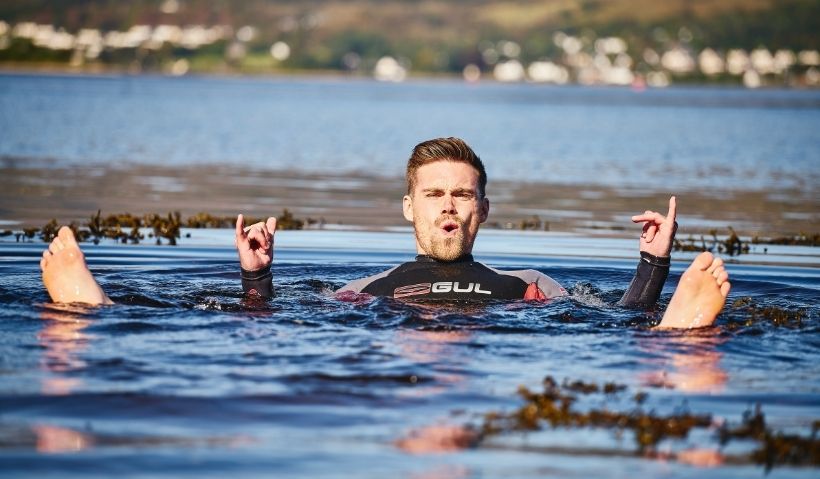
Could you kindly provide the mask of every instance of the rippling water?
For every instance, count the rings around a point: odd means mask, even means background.
[[[566,236],[526,234],[522,240],[559,253],[548,256],[521,254],[501,232],[477,245],[477,258],[504,268],[534,267],[552,276],[572,291],[572,297],[543,304],[507,302],[429,306],[382,299],[360,304],[337,302],[328,293],[349,280],[374,273],[411,257],[403,234],[356,233],[359,244],[341,232],[281,233],[274,270],[278,296],[269,303],[242,299],[235,254],[226,231],[181,247],[85,245],[92,270],[117,305],[90,309],[49,304],[36,267],[43,244],[0,243],[0,465],[4,476],[58,474],[63,477],[109,476],[125,470],[155,477],[205,476],[350,477],[627,477],[646,476],[711,477],[764,476],[764,467],[746,463],[705,470],[673,462],[640,458],[629,435],[594,429],[507,433],[486,439],[473,448],[449,454],[409,454],[395,443],[435,424],[480,426],[485,412],[511,411],[523,403],[515,391],[521,385],[537,390],[545,376],[602,383],[613,381],[629,386],[624,396],[588,400],[629,411],[629,396],[640,390],[650,394],[644,407],[666,414],[685,408],[737,423],[746,409],[759,403],[773,429],[806,435],[820,415],[820,337],[817,330],[820,269],[748,262],[728,265],[734,287],[729,302],[748,297],[752,305],[729,306],[714,329],[691,334],[649,331],[659,315],[613,307],[630,280],[635,262],[619,240],[597,240],[599,248],[560,252]],[[721,449],[713,431],[703,430],[682,441],[667,441],[660,448],[673,452],[696,445]],[[776,467],[769,477],[815,477],[817,469]],[[782,308],[792,320],[780,326],[759,316],[766,307]],[[661,301],[666,304],[688,257],[679,255]],[[332,243],[374,245],[366,250],[333,248]],[[745,449],[732,443],[721,450],[728,455]]]

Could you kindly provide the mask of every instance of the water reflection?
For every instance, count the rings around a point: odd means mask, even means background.
[[[36,450],[40,453],[50,454],[57,453],[80,452],[93,446],[93,438],[90,436],[71,429],[49,425],[39,424],[32,427],[32,430],[36,436]]]
[[[66,374],[86,367],[86,363],[78,354],[85,351],[92,337],[82,331],[92,323],[85,316],[89,309],[83,307],[70,305],[55,305],[49,304],[40,314],[43,326],[42,330],[37,334],[38,342],[43,348],[43,352],[40,363],[40,368],[46,373],[42,380],[41,388],[43,393],[49,395],[69,395],[82,386],[82,380],[78,378],[65,377]]]
[[[83,386],[82,379],[66,377],[65,374],[86,367],[86,362],[78,355],[86,349],[92,337],[82,331],[92,323],[84,317],[88,312],[88,308],[72,305],[48,304],[41,312],[40,317],[43,327],[37,335],[38,343],[44,348],[39,366],[45,373],[42,379],[41,390],[44,395],[70,395]],[[88,435],[68,428],[45,424],[35,424],[31,429],[36,439],[36,450],[40,453],[55,453],[78,452],[93,446],[93,439]]]
[[[456,452],[475,446],[481,440],[478,432],[466,426],[449,424],[437,424],[422,427],[411,431],[404,437],[397,440],[394,444],[403,451],[412,454],[436,454]]]
[[[432,396],[450,391],[453,386],[466,383],[466,375],[462,372],[472,370],[469,355],[465,354],[463,346],[473,337],[472,333],[465,331],[438,331],[398,330],[394,337],[402,356],[414,362],[432,366],[436,371],[431,386],[412,388],[410,393],[417,397]],[[459,451],[475,445],[479,438],[477,432],[461,425],[438,423],[412,430],[405,436],[397,440],[395,444],[399,449],[412,454],[443,453]],[[421,477],[439,477],[440,471],[435,469],[425,472]],[[445,364],[448,372],[437,371],[437,365]],[[464,477],[452,474],[448,477]]]
[[[408,389],[405,393],[417,397],[433,396],[445,392],[455,385],[464,383],[466,378],[465,372],[472,369],[469,364],[469,356],[464,354],[463,345],[469,341],[472,335],[466,331],[425,331],[400,329],[394,336],[395,344],[403,357],[417,364],[424,365],[432,369],[433,378],[421,378],[427,385]]]
[[[641,382],[646,386],[670,388],[685,392],[702,393],[715,393],[723,391],[729,375],[719,364],[724,354],[715,349],[726,340],[718,337],[712,329],[708,331],[688,332],[678,335],[644,337],[638,344],[641,349],[650,355],[649,363],[654,370],[641,376]]]
[[[456,464],[446,464],[444,465],[437,465],[423,472],[413,474],[409,476],[412,479],[461,479],[473,476],[472,475],[471,471],[467,466]]]

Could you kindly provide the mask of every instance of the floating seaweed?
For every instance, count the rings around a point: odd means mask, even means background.
[[[743,297],[734,301],[731,306],[731,313],[738,312],[743,321],[731,321],[726,323],[726,328],[735,329],[753,326],[762,322],[781,327],[799,328],[803,326],[803,321],[808,318],[808,311],[805,309],[789,310],[775,306],[757,306],[751,297]],[[730,315],[734,317],[735,313]]]
[[[59,227],[56,220],[54,218],[50,221],[40,229],[39,235],[44,242],[50,242],[56,237]]]
[[[719,239],[715,228],[708,232],[712,237],[711,244],[707,245],[706,239],[701,235],[698,241],[690,235],[686,240],[682,240],[674,239],[673,246],[674,251],[697,252],[709,251],[732,256],[750,253],[750,248],[749,243],[742,241],[733,228],[729,226],[729,235],[723,240]]]
[[[104,237],[103,227],[100,216],[101,216],[101,212],[99,209],[96,214],[91,216],[89,221],[86,225],[91,236],[93,244],[99,244],[100,240]]]
[[[104,238],[119,242],[137,244],[146,237],[141,232],[141,228],[151,228],[152,232],[148,236],[154,239],[159,246],[164,238],[169,245],[176,245],[181,235],[180,230],[182,226],[193,228],[232,228],[237,218],[226,216],[217,216],[206,213],[198,213],[183,221],[180,212],[172,212],[165,215],[155,214],[147,214],[140,217],[127,213],[114,214],[103,217],[99,209],[82,225],[73,222],[68,225],[79,242],[90,241],[98,245]],[[38,236],[45,242],[50,242],[55,238],[60,227],[56,219],[52,219],[41,228],[25,228],[19,232],[7,230],[0,233],[0,237],[15,235],[17,241],[29,241]],[[321,228],[325,226],[325,219],[321,218],[317,220],[312,218],[302,219],[297,218],[286,208],[277,221],[277,229],[302,229],[306,225]],[[245,217],[246,224],[253,224],[264,220],[260,218]],[[189,232],[185,237],[191,237]]]
[[[299,230],[303,229],[304,225],[304,221],[300,219],[295,218],[292,214],[288,209],[284,209],[282,215],[277,218],[277,229],[288,230]]]
[[[145,237],[140,232],[141,227],[150,227],[154,231],[149,236],[157,239],[159,245],[164,237],[170,245],[175,245],[180,236],[180,228],[184,226],[190,228],[232,228],[237,220],[232,216],[219,216],[201,212],[189,217],[183,221],[179,211],[165,215],[155,214],[147,214],[140,217],[129,213],[113,214],[103,218],[100,209],[81,228],[76,225],[71,227],[79,241],[91,241],[97,244],[103,239],[108,238],[124,243],[138,243]],[[766,244],[789,245],[820,246],[820,234],[811,235],[804,233],[791,237],[784,236],[768,239],[755,236],[749,241],[742,240],[732,227],[728,227],[730,233],[722,240],[718,237],[717,230],[710,230],[711,241],[702,236],[697,239],[692,236],[684,240],[675,239],[673,245],[674,251],[688,251],[692,252],[711,251],[733,256],[750,252],[750,245]],[[322,229],[326,223],[325,218],[297,218],[285,208],[277,220],[277,229],[286,230],[297,230],[309,227]],[[31,240],[38,235],[46,242],[51,241],[59,228],[56,220],[52,220],[41,228],[24,228],[20,233],[7,230],[0,232],[0,237],[15,235],[17,241]],[[548,231],[550,227],[549,222],[543,221],[537,216],[533,216],[517,223],[490,223],[491,227],[507,229],[536,230]],[[253,224],[265,220],[261,218],[245,217],[246,224]],[[618,230],[623,228],[613,227],[608,229]]]
[[[81,229],[75,222],[71,222],[68,226],[72,231],[75,237],[79,242],[83,242],[88,240],[90,236],[90,232],[86,229]]]
[[[815,234],[811,235],[802,232],[798,235],[794,236],[782,236],[771,238],[761,238],[758,236],[754,236],[751,240],[752,244],[782,245],[803,246],[820,246],[820,234]]]
[[[592,394],[602,391],[606,394],[614,394],[625,390],[626,386],[611,383],[600,387],[596,384],[577,381],[559,386],[552,377],[548,376],[543,380],[544,392],[535,393],[524,387],[519,387],[519,395],[525,400],[525,404],[513,413],[505,415],[494,413],[488,414],[481,429],[485,437],[507,431],[523,431],[540,429],[542,424],[546,424],[553,428],[560,427],[596,427],[621,431],[630,429],[634,432],[638,453],[645,454],[651,451],[660,441],[668,437],[685,438],[691,429],[698,427],[708,427],[713,422],[710,415],[697,415],[686,412],[668,416],[660,416],[640,410],[640,405],[646,397],[635,397],[637,409],[629,412],[619,412],[606,409],[594,409],[584,412],[572,408],[577,398],[571,393]]]
[[[674,251],[697,252],[708,251],[733,256],[750,253],[751,245],[778,245],[820,246],[820,234],[811,235],[804,233],[794,236],[782,236],[771,238],[762,238],[756,235],[748,241],[742,240],[731,226],[728,226],[728,236],[721,240],[715,228],[708,232],[712,237],[709,245],[702,234],[698,240],[691,236],[684,240],[674,239],[673,246]],[[764,254],[768,249],[764,248]]]
[[[810,437],[804,437],[794,434],[786,434],[771,431],[766,425],[764,415],[759,405],[753,410],[744,411],[742,423],[734,427],[722,426],[717,433],[722,446],[734,439],[749,439],[758,442],[758,448],[751,453],[752,461],[765,466],[766,471],[770,471],[775,465],[811,465],[816,466],[820,465],[820,440],[817,439],[818,421],[814,421]]]
[[[533,216],[527,219],[522,219],[519,224],[519,230],[540,230],[549,231],[549,222],[543,222],[537,215],[533,215]]]
[[[160,239],[165,238],[168,242],[168,244],[173,246],[177,244],[176,241],[180,237],[181,217],[179,212],[169,213],[164,217],[157,214],[145,215],[145,226],[153,228],[153,235],[156,239],[156,245],[162,244]]]
[[[615,430],[619,434],[627,429],[633,431],[636,444],[634,454],[649,457],[664,457],[655,447],[666,438],[685,439],[692,430],[714,427],[716,423],[710,414],[694,414],[687,411],[681,411],[668,415],[658,415],[653,412],[644,411],[641,407],[647,397],[647,393],[639,392],[633,396],[636,408],[623,412],[615,411],[604,408],[595,408],[584,411],[575,408],[576,394],[617,394],[627,390],[626,386],[608,382],[602,386],[592,383],[565,380],[560,386],[550,375],[543,380],[543,392],[535,393],[523,386],[519,388],[519,394],[525,401],[524,405],[510,413],[491,412],[486,414],[479,435],[479,442],[508,432],[540,430],[545,427],[558,428],[598,428]],[[759,405],[754,411],[746,411],[740,424],[733,426],[725,422],[718,426],[716,439],[722,447],[734,440],[752,441],[757,443],[757,447],[746,457],[736,458],[741,462],[751,462],[765,466],[767,471],[777,465],[787,465],[820,466],[820,442],[817,438],[817,432],[820,428],[820,421],[814,421],[811,435],[807,437],[772,431],[766,424]]]
[[[33,239],[38,232],[39,232],[39,228],[24,228],[21,235],[19,235],[18,236],[18,241],[20,241],[20,237],[22,236],[23,239],[29,240]]]
[[[495,229],[519,230],[548,231],[550,230],[550,222],[541,220],[539,216],[533,215],[522,219],[517,222],[511,221],[504,222],[504,223],[496,221],[487,222],[484,227],[486,228]]]
[[[195,215],[190,217],[185,221],[185,225],[190,228],[202,229],[203,228],[230,228],[234,226],[237,217],[223,216],[215,216],[204,212],[200,212]],[[245,218],[246,222],[252,224],[256,222],[255,219],[249,218]]]
[[[201,212],[186,219],[185,226],[192,228],[232,228],[236,221],[236,217],[230,216],[217,216],[207,213]],[[277,219],[277,229],[282,230],[298,230],[303,229],[306,225],[314,227],[323,228],[326,223],[325,218],[313,219],[315,218],[297,219],[288,209],[284,209],[282,214]],[[253,224],[264,221],[266,219],[246,216],[245,219],[245,224]]]

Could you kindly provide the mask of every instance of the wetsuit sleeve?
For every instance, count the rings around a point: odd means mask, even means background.
[[[531,270],[505,271],[492,268],[487,268],[500,275],[516,277],[523,281],[526,286],[523,299],[534,300],[544,300],[567,295],[566,291],[559,283],[548,276],[536,270]]]
[[[241,279],[243,290],[245,294],[256,294],[264,298],[269,298],[273,297],[273,293],[272,274],[270,265],[257,271],[249,271],[241,268]]]
[[[641,252],[641,259],[639,263],[635,274],[627,290],[619,302],[620,305],[628,307],[650,307],[655,305],[660,295],[669,273],[670,265],[670,257],[658,257],[645,252]]]
[[[397,269],[398,265],[380,273],[364,278],[352,281],[335,292],[337,293],[350,292],[357,293],[361,293],[363,289],[384,278]],[[387,292],[383,295],[389,295]]]

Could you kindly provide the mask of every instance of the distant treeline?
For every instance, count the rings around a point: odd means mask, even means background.
[[[557,58],[563,53],[553,39],[557,30],[586,39],[616,36],[626,40],[632,58],[639,58],[645,48],[662,48],[682,41],[695,52],[704,49],[766,49],[815,50],[820,44],[820,0],[663,0],[572,0],[567,2],[476,0],[445,1],[391,0],[353,0],[342,2],[330,0],[286,1],[250,0],[231,2],[223,0],[134,0],[126,2],[103,0],[48,1],[44,0],[5,0],[0,3],[0,19],[11,25],[26,21],[53,25],[72,33],[88,27],[105,31],[126,31],[134,25],[223,25],[231,28],[232,35],[249,25],[253,32],[242,41],[240,56],[228,54],[234,35],[201,48],[189,49],[168,45],[151,51],[140,49],[102,52],[94,61],[103,65],[135,65],[144,70],[157,69],[175,59],[185,58],[193,71],[345,70],[354,72],[371,70],[380,57],[388,55],[401,59],[415,72],[436,73],[460,73],[469,64],[485,70],[491,66],[483,52],[487,45],[510,40],[521,46],[518,58],[523,62]],[[8,41],[0,51],[0,62],[70,62],[72,51],[47,51],[20,39]],[[280,61],[271,60],[271,46],[276,42],[285,42],[290,50]]]

